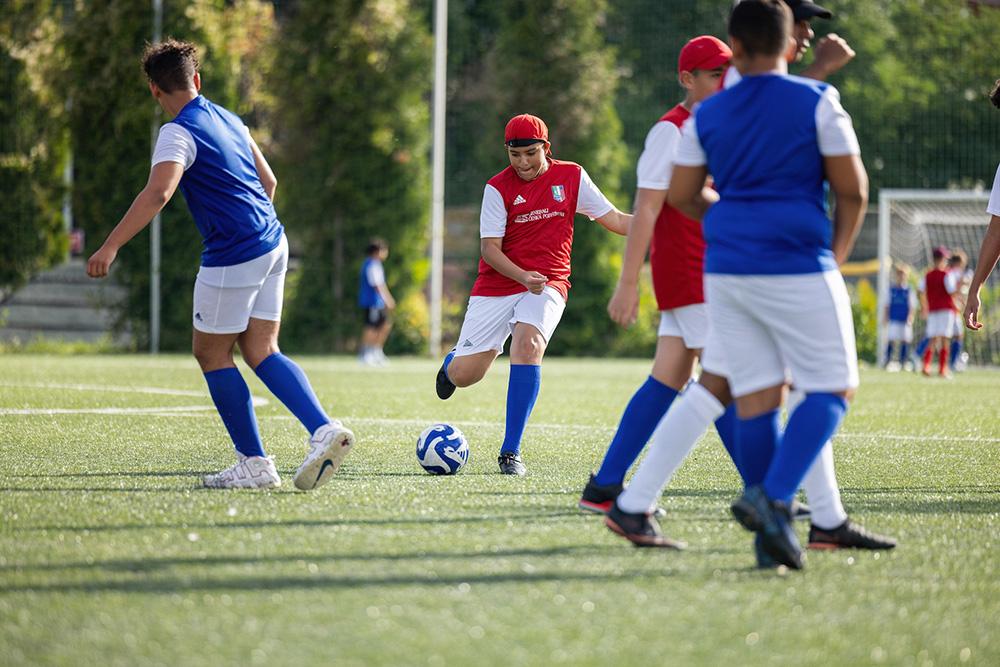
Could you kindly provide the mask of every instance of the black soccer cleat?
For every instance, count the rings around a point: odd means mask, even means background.
[[[761,485],[753,485],[731,506],[733,514],[743,526],[759,534],[761,550],[778,563],[793,569],[802,569],[804,562],[802,550],[792,527],[791,510],[786,503],[769,499],[766,495]]]
[[[806,504],[797,500],[792,500],[792,514],[793,520],[799,521],[803,520],[807,520],[811,518],[811,508]]]
[[[683,542],[671,539],[663,535],[656,520],[652,515],[644,513],[628,513],[620,509],[613,501],[605,519],[605,525],[613,532],[625,538],[638,547],[654,547],[681,550],[685,549],[687,545]]]
[[[519,456],[512,452],[501,452],[498,458],[498,462],[501,473],[507,475],[524,476],[527,471]]]
[[[445,368],[445,362],[443,362],[441,367],[438,372],[436,378],[436,392],[438,397],[442,400],[446,400],[453,395],[457,387],[448,377]]]
[[[754,549],[757,562],[757,567],[760,569],[774,569],[780,566],[764,549],[761,536],[759,533],[754,535]]]
[[[808,542],[808,548],[820,550],[831,550],[847,548],[871,550],[883,550],[892,549],[897,545],[896,539],[872,533],[848,519],[840,526],[831,530],[821,529],[814,525],[810,526]]]
[[[596,513],[607,514],[613,505],[615,500],[622,492],[624,488],[623,484],[605,485],[599,485],[595,483],[595,475],[591,474],[578,503],[579,508],[586,511]]]

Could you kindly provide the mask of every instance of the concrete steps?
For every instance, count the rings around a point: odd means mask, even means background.
[[[26,342],[37,339],[65,341],[97,342],[110,336],[116,344],[125,345],[130,344],[131,336],[127,333],[114,334],[112,330],[116,316],[114,307],[126,297],[126,290],[107,279],[97,281],[86,276],[84,260],[77,258],[36,276],[25,286],[12,294],[0,304],[0,340]]]

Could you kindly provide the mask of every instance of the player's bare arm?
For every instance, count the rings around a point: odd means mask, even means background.
[[[524,270],[509,259],[502,249],[502,238],[494,238],[488,237],[481,239],[481,254],[486,263],[503,275],[524,285],[531,292],[535,294],[541,294],[549,278],[535,271]]]
[[[163,208],[173,195],[184,172],[183,165],[176,162],[162,162],[153,166],[147,184],[137,196],[122,219],[111,232],[101,247],[88,259],[87,274],[93,278],[105,277],[117,255],[118,250],[149,224],[153,217]]]
[[[628,231],[621,272],[614,294],[608,304],[607,310],[612,320],[626,328],[635,322],[638,314],[639,297],[638,284],[641,269],[650,246],[657,217],[666,200],[667,191],[639,188],[637,192],[634,213]]]
[[[263,155],[259,147],[251,136],[250,139],[250,144],[254,159],[257,172],[261,183],[269,199],[274,200],[275,193],[277,185],[277,180],[273,171]]]
[[[968,295],[963,315],[964,324],[969,330],[980,330],[984,326],[979,320],[979,313],[981,306],[980,293],[982,286],[995,267],[1000,257],[1000,216],[993,215],[981,247],[975,273],[971,281]]]
[[[710,206],[718,201],[719,197],[718,193],[706,185],[708,175],[706,166],[693,166],[675,165],[667,195],[668,203],[688,217],[694,220],[701,220]]]
[[[387,309],[394,310],[396,306],[396,302],[386,284],[376,285],[376,289],[383,300]]]
[[[860,157],[856,155],[824,157],[825,174],[834,195],[835,204],[834,209],[832,250],[838,264],[843,264],[850,254],[863,221],[868,199],[868,178]]]
[[[842,68],[854,58],[856,53],[843,38],[832,32],[818,41],[813,49],[814,56],[813,63],[800,74],[804,77],[824,81]]]
[[[606,229],[621,236],[627,236],[633,217],[632,215],[624,213],[615,208],[610,212],[594,220]]]

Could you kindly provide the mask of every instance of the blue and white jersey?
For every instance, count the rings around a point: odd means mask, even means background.
[[[200,95],[185,106],[175,118],[161,128],[154,151],[152,164],[169,161],[181,163],[185,170],[179,186],[203,239],[202,266],[210,267],[235,265],[263,256],[278,246],[284,232],[274,208],[260,181],[250,143],[249,130],[237,116]]]
[[[916,297],[913,290],[907,285],[893,285],[890,287],[889,304],[889,321],[907,323],[916,305]]]
[[[362,308],[385,308],[385,301],[377,288],[385,283],[384,269],[381,261],[373,257],[369,257],[363,262],[360,274],[360,282],[358,302]]]
[[[837,269],[831,247],[833,226],[825,211],[823,157],[861,154],[850,118],[840,104],[838,90],[822,82],[776,73],[746,76],[740,82],[701,103],[686,125],[675,161],[676,165],[707,166],[721,199],[710,207],[703,222],[706,245],[705,273],[748,275],[804,274]]]

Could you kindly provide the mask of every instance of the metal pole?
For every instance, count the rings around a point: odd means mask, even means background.
[[[442,326],[443,257],[445,165],[445,128],[447,61],[447,23],[448,5],[447,0],[435,0],[435,42],[433,110],[432,192],[431,228],[430,330],[429,353],[432,358],[438,356],[441,351]]]
[[[879,368],[886,362],[886,353],[887,334],[886,327],[882,324],[883,313],[888,303],[889,284],[891,257],[890,241],[892,193],[882,189],[879,194],[878,241],[878,256],[879,264],[877,278],[877,308],[876,312],[877,342],[876,358]]]
[[[150,353],[155,354],[159,352],[161,319],[160,306],[161,238],[161,218],[158,212],[152,220],[150,230],[150,311],[149,330]],[[152,0],[153,18],[152,43],[158,43],[162,40],[163,0]],[[156,104],[151,125],[151,153],[155,145],[161,118],[161,108]]]

